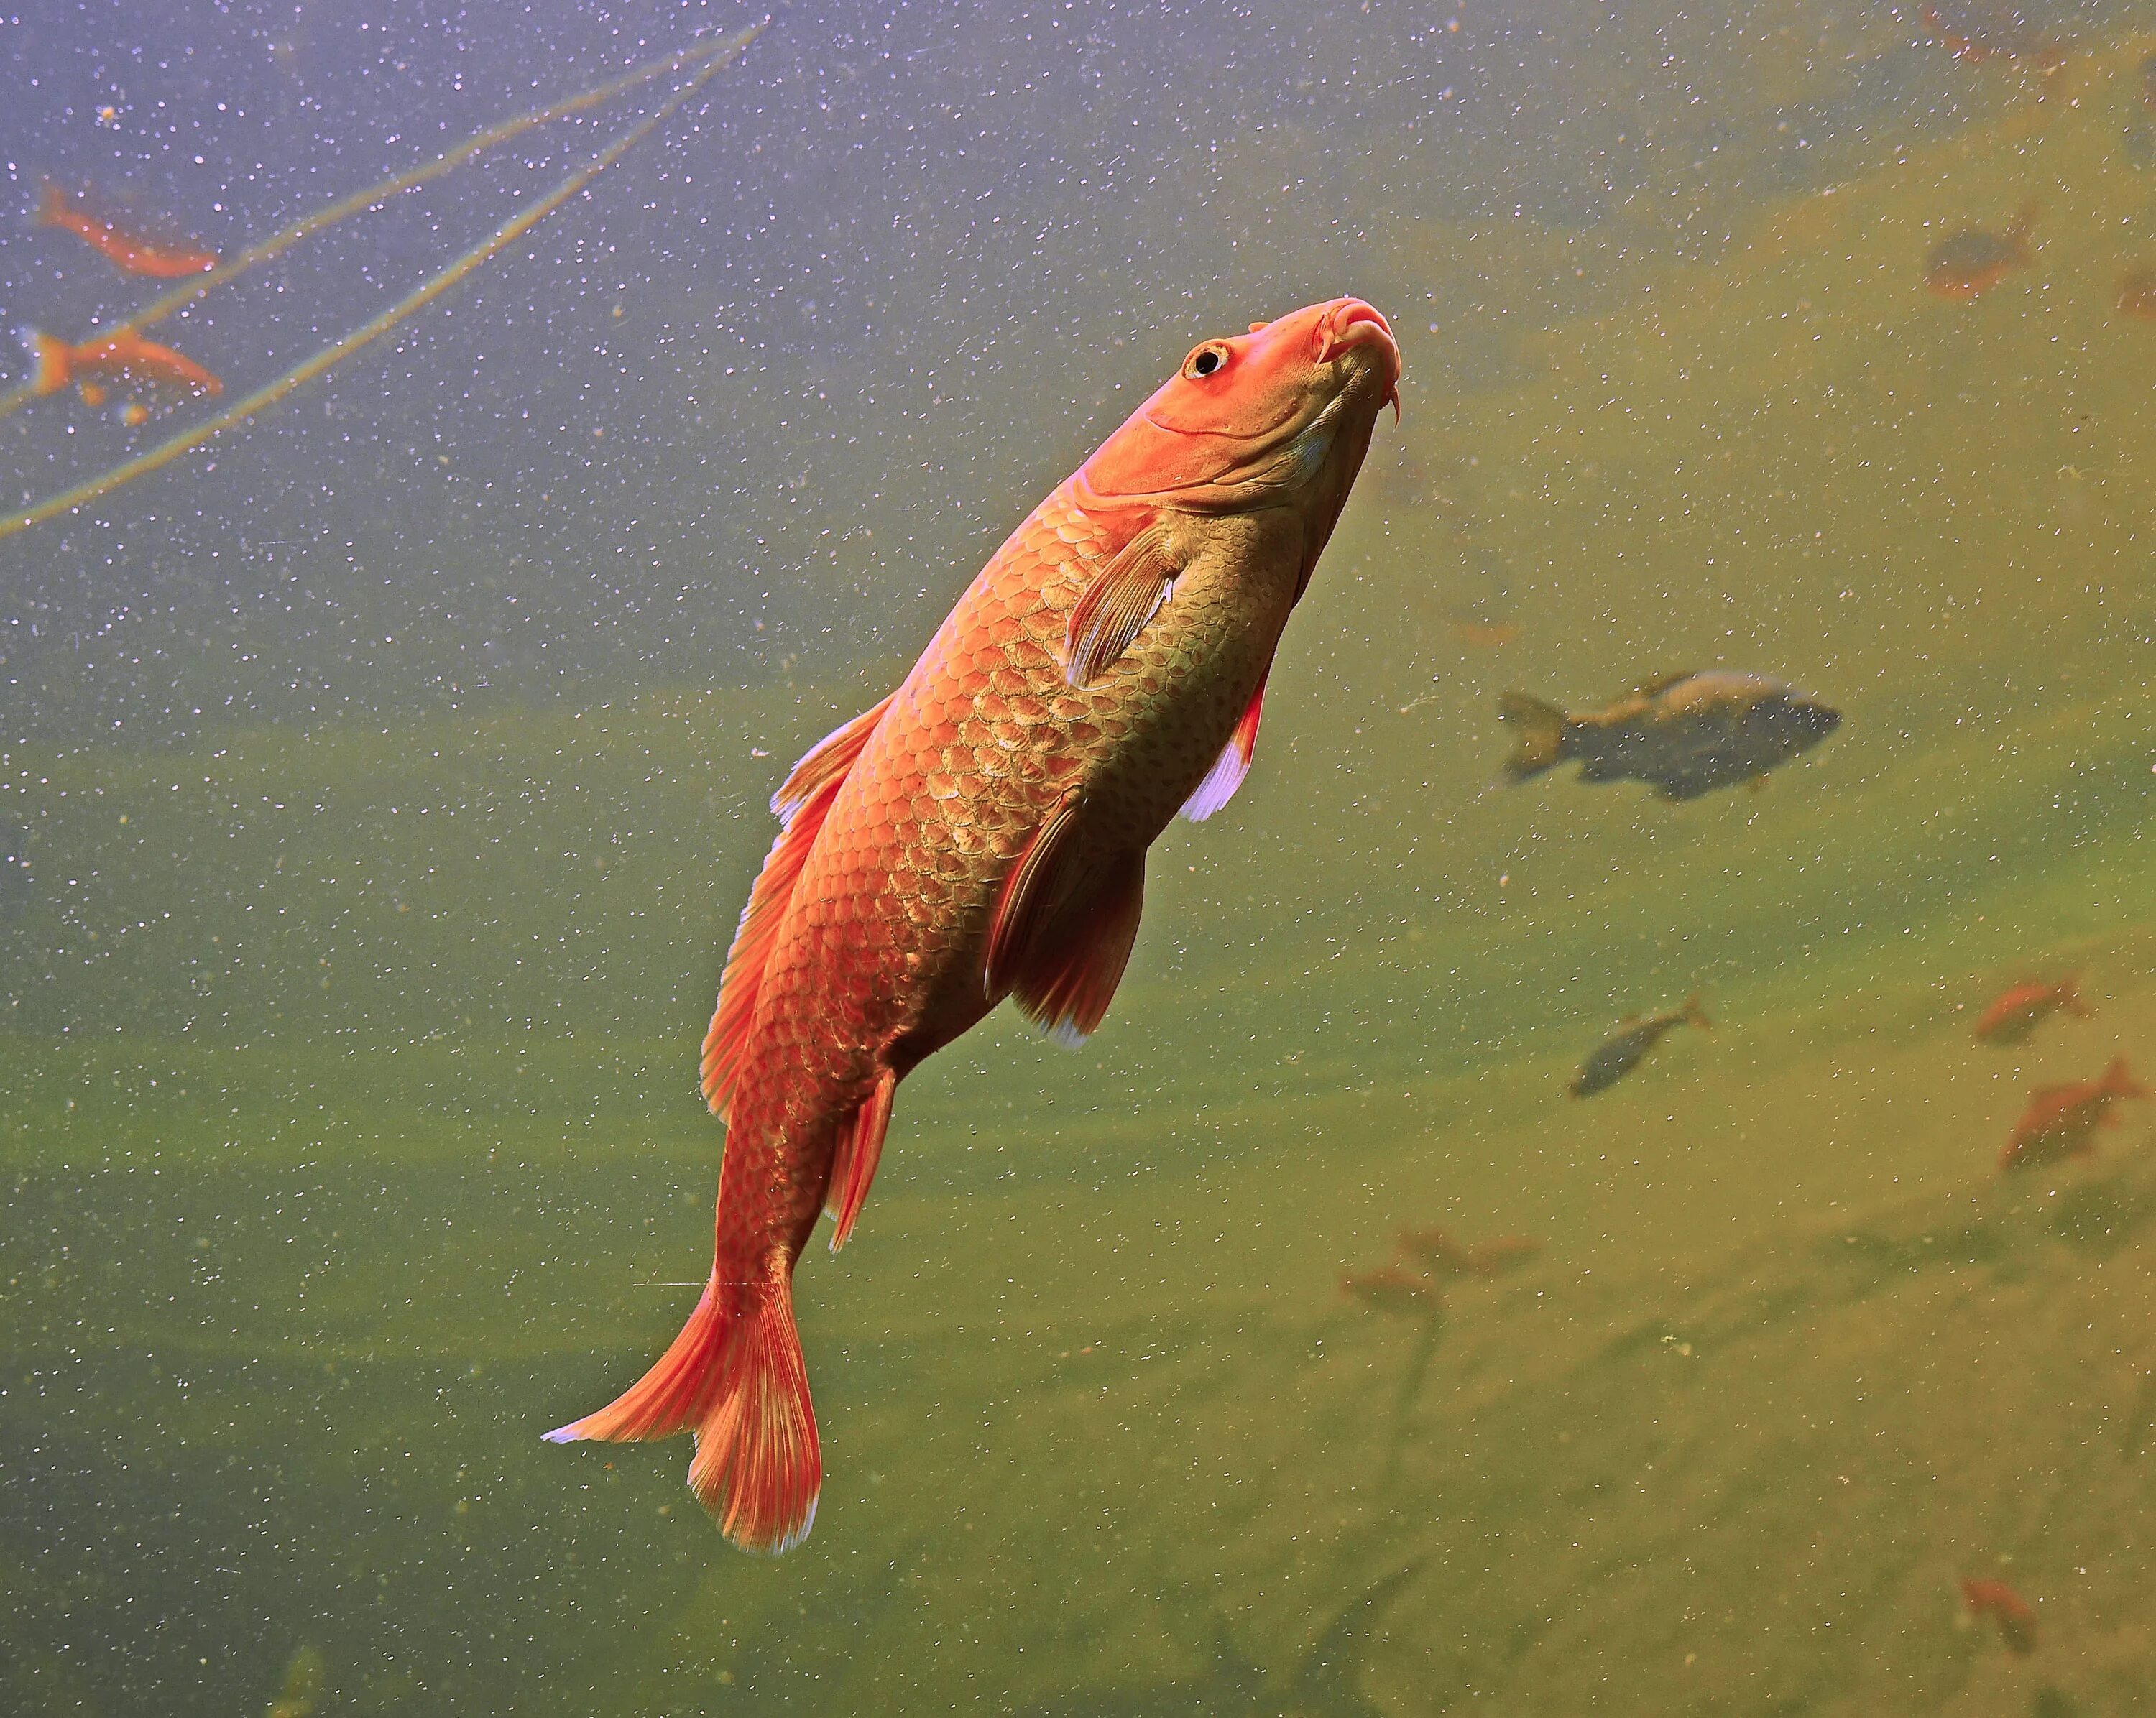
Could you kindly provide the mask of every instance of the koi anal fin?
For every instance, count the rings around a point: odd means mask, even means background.
[[[890,1120],[899,1074],[886,1068],[840,1137],[825,1201],[825,1209],[834,1219],[835,1228],[829,1246],[836,1254],[846,1243],[873,1181]]]
[[[776,1271],[770,1280],[747,1285],[721,1285],[715,1273],[690,1321],[657,1364],[634,1386],[606,1408],[545,1435],[549,1442],[649,1440],[693,1428],[698,1443],[689,1484],[728,1538],[747,1551],[775,1553],[790,1549],[808,1535],[820,1488],[820,1454],[803,1357],[791,1310],[789,1277]]]
[[[1182,807],[1181,814],[1191,822],[1202,822],[1223,808],[1230,800],[1248,774],[1253,758],[1265,687],[1262,678],[1229,741],[1211,770]]]
[[[1123,654],[1168,597],[1177,568],[1169,562],[1168,528],[1157,523],[1142,529],[1098,575],[1081,597],[1065,623],[1065,674],[1068,684],[1082,687],[1096,679]]]
[[[1500,696],[1499,720],[1517,730],[1514,751],[1505,765],[1507,776],[1515,782],[1525,780],[1554,766],[1563,759],[1568,725],[1563,710],[1521,693],[1509,692]]]
[[[1115,859],[1084,880],[1075,895],[1036,932],[1014,973],[1012,995],[1018,1007],[1059,1042],[1075,1048],[1098,1028],[1112,999],[1133,947],[1142,911],[1144,854],[1141,849]]]

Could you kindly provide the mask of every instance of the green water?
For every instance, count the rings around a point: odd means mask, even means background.
[[[2146,1503],[2156,1430],[2156,1106],[2125,1105],[2094,1160],[2002,1184],[1993,1165],[2030,1086],[2156,1061],[2154,327],[2112,313],[2114,278],[2153,254],[2156,182],[2122,153],[2149,42],[2113,19],[2051,76],[1892,46],[1874,18],[1852,40],[1961,92],[1954,123],[1849,141],[1822,186],[1675,152],[1596,216],[1462,214],[1448,186],[1385,186],[1340,279],[1393,315],[1409,378],[1275,668],[1255,773],[1227,812],[1156,847],[1139,949],[1105,1029],[1072,1054],[998,1015],[907,1081],[874,1195],[844,1255],[806,1254],[796,1287],[828,1470],[814,1536],[778,1562],[726,1547],[682,1485],[689,1445],[552,1449],[538,1434],[608,1398],[674,1333],[706,1271],[720,1131],[696,1095],[696,1059],[726,941],[772,831],[762,803],[794,755],[891,685],[971,568],[907,573],[858,624],[849,565],[752,673],[590,671],[336,715],[213,716],[166,741],[26,719],[0,762],[25,857],[0,898],[0,1137],[5,1154],[0,1705],[11,1712],[263,1711],[293,1674],[315,1711],[1190,1713],[2125,1711],[2156,1685]],[[1674,807],[1634,787],[1496,786],[1502,690],[1592,705],[1648,674],[1714,664],[1786,676],[1842,709],[1840,731],[1764,787]],[[1441,1320],[1363,1307],[1340,1284],[1426,1227],[1539,1243],[1520,1269],[1450,1289]],[[1740,44],[1665,32],[1732,109],[1800,102],[1856,48],[1792,16]],[[1207,205],[1223,233],[1288,223],[1269,187],[1338,126],[1363,142],[1414,115],[1399,89],[1382,112],[1284,122],[1233,143]],[[2035,261],[1968,305],[1922,290],[1930,244],[2040,199]],[[1616,1017],[1701,992],[1713,1018],[1590,1105],[1563,1089]],[[1990,1049],[1969,1027],[2005,983],[2078,970],[2094,1013]],[[1033,380],[1020,431],[1082,452],[1125,407],[1057,372]],[[1152,377],[1201,333],[1287,307],[1220,289],[1130,336]],[[2007,1578],[2039,1608],[2039,1649],[2018,1657],[1961,1611],[1964,1577]],[[1650,59],[1568,56],[1563,86],[1614,132]],[[990,541],[1038,497],[1002,488],[973,501]],[[874,516],[843,492],[821,500],[841,531]]]

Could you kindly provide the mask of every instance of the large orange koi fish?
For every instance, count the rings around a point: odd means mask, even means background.
[[[813,747],[773,798],[783,828],[757,881],[731,948],[702,1058],[703,1092],[728,1126],[718,1188],[714,1269],[689,1322],[644,1377],[608,1407],[547,1435],[554,1441],[697,1436],[689,1483],[729,1538],[751,1551],[783,1551],[808,1532],[822,1478],[816,1429],[789,1295],[794,1265],[823,1210],[834,1216],[834,1251],[852,1232],[876,1169],[899,1080],[1008,997],[1057,1038],[1077,1042],[1100,1024],[1127,963],[1140,920],[1145,851],[1178,810],[1201,820],[1225,804],[1250,769],[1266,676],[1282,629],[1334,527],[1383,404],[1397,404],[1399,354],[1383,316],[1349,297],[1307,307],[1235,338],[1209,341],[1019,526],[975,579],[897,690]]]

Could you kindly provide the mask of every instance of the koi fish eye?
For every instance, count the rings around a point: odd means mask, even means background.
[[[1229,351],[1224,343],[1209,342],[1194,350],[1185,360],[1181,373],[1185,379],[1198,380],[1209,377],[1223,368],[1229,362]]]

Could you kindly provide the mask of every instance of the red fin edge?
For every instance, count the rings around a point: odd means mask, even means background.
[[[1219,759],[1181,808],[1181,815],[1194,823],[1204,821],[1227,804],[1247,776],[1252,763],[1265,689],[1265,680],[1263,676]]]

